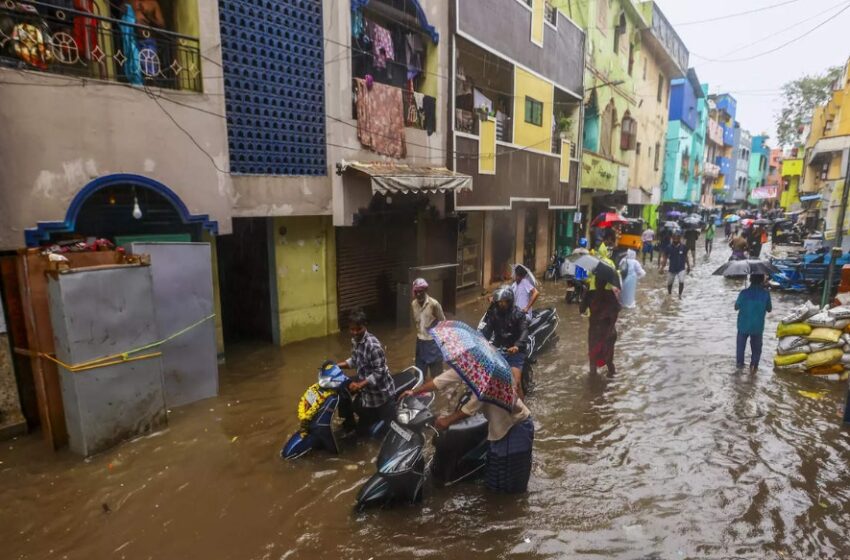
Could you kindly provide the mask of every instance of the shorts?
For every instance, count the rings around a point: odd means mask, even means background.
[[[654,250],[654,245],[652,242],[648,241],[644,241],[642,249],[643,253],[652,253]]]
[[[526,358],[526,354],[519,352],[515,354],[506,354],[505,358],[508,364],[512,368],[516,368],[522,370],[524,366]]]
[[[685,279],[687,271],[683,270],[678,272],[668,272],[667,279],[667,284],[671,286],[674,282],[674,280],[678,281],[678,284],[684,284]]]

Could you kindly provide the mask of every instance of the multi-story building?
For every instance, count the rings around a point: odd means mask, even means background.
[[[702,166],[702,193],[701,204],[705,207],[712,207],[715,201],[720,202],[726,202],[728,190],[724,190],[727,179],[723,169],[717,162],[717,157],[726,154],[722,127],[715,100],[710,97],[707,101],[709,115],[706,132],[706,142]],[[730,168],[734,170],[734,162]]]
[[[735,170],[734,179],[732,186],[732,196],[730,202],[737,204],[742,204],[747,201],[749,190],[749,174],[750,160],[752,148],[752,136],[749,131],[740,127],[739,123],[735,123],[735,134],[734,166]]]
[[[694,69],[689,69],[686,78],[673,80],[670,97],[669,120],[666,143],[666,156],[663,161],[662,202],[669,204],[675,203],[687,205],[693,205],[699,202],[702,191],[702,179],[698,175],[705,147],[708,113],[706,100],[708,85],[701,85]]]
[[[669,98],[669,83],[663,71],[653,75],[649,71],[649,55],[640,56],[643,31],[648,29],[648,24],[632,0],[577,0],[568,4],[577,23],[586,31],[588,48],[585,58],[585,74],[581,200],[582,215],[586,227],[599,212],[615,208],[620,209],[626,206],[632,165],[638,157],[649,163],[653,174],[656,170],[656,153],[659,159],[663,156],[663,144],[644,146],[642,141],[640,157],[637,153],[639,129],[637,111],[643,95],[647,92],[655,98],[654,104],[666,105]],[[658,17],[656,33],[664,27],[662,17]]]
[[[799,210],[801,206],[800,195],[800,182],[802,177],[804,166],[804,160],[798,157],[798,149],[793,147],[782,159],[780,172],[781,176],[781,185],[782,189],[780,197],[780,206],[787,212],[791,212]]]
[[[829,240],[834,240],[841,205],[842,191],[850,163],[850,108],[847,103],[850,98],[850,59],[849,58],[839,77],[833,85],[831,98],[826,104],[815,108],[812,118],[811,126],[805,145],[805,166],[802,185],[799,198],[808,214],[807,218],[810,224],[820,228],[820,220],[825,219],[824,227],[825,237]],[[846,218],[843,227],[846,234],[850,218],[850,212],[846,212]],[[843,247],[846,251],[850,246],[850,237],[845,235]]]
[[[750,159],[749,178],[749,187],[748,200],[751,205],[760,206],[768,193],[765,189],[769,166],[770,154],[770,149],[767,143],[767,135],[757,135],[752,137],[752,147]]]
[[[716,94],[710,96],[708,101],[710,106],[709,123],[709,136],[714,136],[713,156],[710,161],[718,165],[718,176],[713,182],[711,190],[704,193],[705,199],[709,200],[716,196],[725,201],[727,195],[732,189],[732,182],[735,176],[734,158],[736,153],[736,139],[735,135],[737,108],[737,103],[734,97],[728,94]]]
[[[637,4],[648,26],[642,31],[639,48],[635,58],[636,75],[633,79],[640,100],[633,112],[638,125],[634,135],[627,135],[622,144],[626,146],[630,142],[634,142],[634,156],[630,164],[627,196],[631,215],[642,216],[651,226],[656,227],[657,209],[661,199],[661,185],[663,174],[663,167],[655,162],[655,153],[662,162],[665,147],[669,112],[669,97],[664,90],[672,79],[684,78],[687,73],[689,54],[683,42],[654,1],[648,1]],[[665,84],[660,96],[658,85],[662,80]]]
[[[584,72],[585,33],[569,17],[567,8],[556,8],[543,0],[458,0],[452,3],[452,45],[450,58],[453,93],[448,122],[451,130],[447,159],[451,169],[472,177],[474,189],[455,193],[453,206],[461,218],[458,239],[459,284],[463,287],[501,282],[508,276],[510,263],[522,263],[533,270],[542,271],[555,247],[571,247],[575,237],[574,216],[579,194]],[[583,173],[585,180],[594,173]]]

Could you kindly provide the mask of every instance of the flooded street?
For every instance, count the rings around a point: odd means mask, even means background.
[[[588,378],[586,359],[586,320],[563,302],[563,285],[546,284],[541,304],[558,306],[560,340],[542,355],[536,367],[537,389],[529,400],[537,430],[530,494],[520,497],[491,496],[477,482],[427,491],[423,504],[357,514],[351,510],[358,487],[373,473],[379,442],[349,443],[338,458],[319,452],[293,462],[282,462],[278,450],[297,425],[296,401],[326,358],[345,358],[350,347],[346,334],[280,348],[264,346],[232,348],[222,372],[221,397],[172,411],[167,431],[131,442],[84,462],[66,450],[56,455],[46,451],[38,434],[3,443],[0,452],[0,538],[4,559],[156,559],[459,558],[850,558],[850,432],[840,427],[845,385],[796,376],[776,376],[771,370],[776,322],[801,298],[773,293],[774,311],[768,318],[762,367],[756,376],[735,373],[735,297],[742,284],[709,275],[729,254],[721,247],[708,264],[700,249],[698,266],[686,285],[684,300],[668,297],[654,265],[639,287],[637,310],[621,314],[616,379]],[[392,370],[401,370],[412,362],[414,332],[379,326],[373,329],[387,347]],[[459,318],[475,325],[483,310],[481,303],[460,309]],[[827,392],[820,401],[804,397],[797,390]]]

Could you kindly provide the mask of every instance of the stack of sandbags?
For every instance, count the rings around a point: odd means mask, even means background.
[[[811,302],[807,302],[783,317],[777,329],[778,344],[773,368],[779,372],[789,372],[813,375],[830,380],[846,380],[850,374],[850,306],[842,306],[829,309],[821,309]]]

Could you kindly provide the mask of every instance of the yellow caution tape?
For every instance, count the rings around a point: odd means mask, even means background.
[[[213,318],[216,314],[211,314],[161,340],[130,350],[105,356],[76,364],[67,364],[47,353],[38,353],[38,356],[45,358],[70,371],[75,373],[130,362],[149,359],[161,356],[163,352],[156,352],[139,356],[133,356],[134,354],[160,346],[186,333]]]

